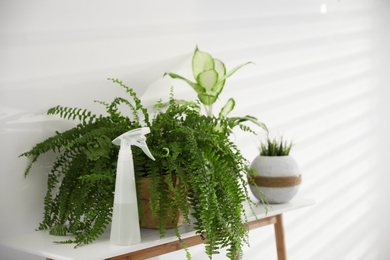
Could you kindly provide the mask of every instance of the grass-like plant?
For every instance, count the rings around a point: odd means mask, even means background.
[[[273,140],[272,140],[268,138],[265,142],[261,142],[260,147],[260,155],[263,156],[285,156],[289,155],[289,153],[293,145],[292,141],[288,142],[289,141],[283,141],[283,136],[279,139],[274,138]]]

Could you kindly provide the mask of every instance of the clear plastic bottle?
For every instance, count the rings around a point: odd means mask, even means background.
[[[130,131],[120,136],[113,141],[114,144],[120,145],[120,149],[118,157],[117,172],[115,189],[113,213],[110,238],[110,242],[115,245],[119,245],[124,246],[136,244],[141,241],[138,212],[136,189],[136,185],[133,161],[131,149],[131,145],[135,145],[139,147],[152,159],[154,159],[146,145],[146,139],[144,135],[150,132],[149,128],[142,128]]]

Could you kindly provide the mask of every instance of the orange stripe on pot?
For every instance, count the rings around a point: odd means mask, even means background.
[[[252,176],[257,186],[262,187],[292,187],[301,184],[301,174],[297,176],[275,177],[271,177],[257,176],[256,177]]]

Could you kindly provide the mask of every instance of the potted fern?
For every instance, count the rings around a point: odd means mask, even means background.
[[[165,112],[159,113],[152,123],[152,129],[148,139],[148,145],[153,151],[162,153],[159,159],[147,165],[146,174],[151,180],[150,189],[150,203],[157,218],[157,224],[162,234],[168,221],[167,216],[173,215],[172,219],[176,220],[177,208],[183,213],[184,217],[194,228],[198,234],[206,238],[206,253],[211,257],[219,248],[228,247],[228,257],[234,259],[242,253],[242,246],[248,235],[248,231],[242,221],[246,216],[242,202],[247,201],[254,205],[250,200],[243,173],[249,173],[249,165],[238,149],[229,139],[228,135],[218,130],[218,125],[233,123],[227,119],[218,119],[199,114],[199,107],[188,104],[176,104],[172,98],[170,104]],[[178,237],[180,237],[176,224],[174,229]]]
[[[252,174],[252,178],[254,179],[254,183],[249,183],[250,187],[254,194],[259,200],[264,200],[259,195],[257,191],[259,186],[262,192],[263,192],[269,203],[286,203],[292,199],[297,194],[301,181],[301,173],[297,164],[293,157],[289,155],[291,149],[293,145],[292,142],[284,141],[282,136],[280,139],[276,139],[271,140],[268,137],[266,141],[261,143],[260,148],[260,154],[252,161],[251,168],[255,170],[257,174]]]
[[[197,233],[206,238],[206,253],[211,257],[221,247],[228,247],[228,257],[234,258],[242,253],[242,246],[248,235],[248,231],[242,220],[247,217],[242,202],[249,201],[252,206],[242,172],[249,173],[248,163],[226,133],[219,130],[218,126],[222,124],[232,126],[236,124],[235,119],[218,119],[199,114],[200,107],[192,102],[178,105],[172,97],[166,111],[158,113],[149,124],[151,131],[147,139],[148,146],[156,161],[148,160],[142,151],[133,148],[134,163],[139,186],[140,199],[146,191],[142,188],[142,180],[147,178],[150,182],[147,192],[151,194],[149,203],[159,230],[163,237],[166,228],[171,224],[179,238],[177,214],[178,208],[187,222],[193,220],[192,224]],[[48,190],[45,198],[44,219],[40,224],[39,230],[49,229],[51,235],[61,236],[71,234],[75,238],[57,243],[76,243],[76,247],[93,241],[102,234],[111,220],[116,164],[118,148],[110,141],[123,132],[140,127],[138,114],[140,110],[148,120],[148,115],[133,91],[117,80],[112,80],[124,87],[138,104],[134,107],[129,101],[119,98],[108,104],[99,102],[107,107],[108,116],[97,116],[86,110],[69,108],[58,106],[49,110],[48,114],[57,114],[64,118],[82,120],[77,126],[63,133],[59,133],[36,145],[29,151],[20,156],[34,157],[26,171],[26,175],[38,157],[50,150],[59,153],[48,179]],[[117,106],[122,103],[127,104],[134,113],[136,120],[131,120],[121,114]],[[138,212],[144,213],[142,201]]]
[[[181,212],[186,222],[191,222],[192,216],[194,228],[199,235],[207,236],[206,245],[206,253],[211,258],[212,254],[218,253],[218,248],[228,247],[228,257],[233,259],[242,254],[242,246],[248,235],[248,231],[242,221],[247,214],[243,209],[243,202],[248,201],[250,206],[254,205],[250,198],[244,180],[245,176],[252,180],[247,162],[233,142],[229,138],[232,128],[238,126],[244,131],[255,133],[241,122],[249,121],[269,132],[265,125],[252,116],[238,117],[226,116],[234,109],[235,103],[234,99],[229,99],[216,118],[212,113],[214,104],[222,91],[227,78],[248,63],[237,66],[227,73],[223,62],[196,48],[192,60],[192,69],[195,82],[173,73],[165,73],[174,79],[181,79],[188,83],[198,94],[198,102],[177,100],[172,95],[168,103],[156,105],[158,109],[168,106],[165,112],[159,112],[151,124],[151,132],[147,138],[148,146],[157,153],[164,152],[158,160],[149,163],[144,171],[150,184],[150,205],[161,235],[169,224],[173,224],[177,236],[180,237],[177,227],[180,221],[177,214]],[[200,104],[202,104],[205,111],[202,115]],[[263,196],[258,188],[259,197]]]
[[[197,75],[198,81],[198,91],[205,91],[199,95],[200,103],[175,100],[172,95],[167,105],[160,102],[156,105],[157,113],[151,118],[134,91],[116,79],[110,79],[124,88],[130,95],[130,100],[115,98],[111,103],[97,102],[106,107],[107,115],[98,115],[83,109],[58,106],[49,110],[48,114],[58,115],[65,119],[81,121],[76,127],[47,139],[21,155],[34,158],[25,171],[26,176],[38,157],[49,151],[57,152],[57,156],[48,179],[48,189],[44,201],[44,218],[38,229],[49,229],[52,235],[74,234],[74,239],[58,243],[74,243],[78,246],[92,242],[102,234],[111,221],[115,176],[118,148],[110,142],[122,133],[147,125],[151,129],[147,137],[147,144],[156,161],[152,161],[146,158],[143,152],[136,147],[132,147],[137,184],[138,200],[139,211],[143,226],[148,226],[145,207],[150,207],[152,218],[163,237],[167,228],[172,227],[181,242],[178,227],[183,219],[191,223],[198,234],[205,238],[206,252],[210,258],[221,248],[227,248],[227,256],[232,259],[242,254],[242,246],[247,241],[248,231],[242,221],[246,219],[247,214],[242,205],[246,201],[253,207],[245,181],[246,177],[254,183],[248,161],[241,155],[239,150],[229,137],[232,128],[238,126],[244,131],[255,133],[241,122],[250,121],[267,130],[264,124],[253,117],[226,117],[234,107],[234,100],[230,99],[216,118],[211,114],[212,106],[221,91],[226,79],[243,65],[226,74],[223,63],[215,61],[211,56],[196,49],[193,60],[193,68],[198,75],[204,73],[198,67],[206,68],[217,72],[219,80]],[[126,116],[119,108],[122,103],[132,111],[132,116]],[[207,113],[202,115],[200,102],[205,106]],[[176,73],[169,76],[176,77]]]
[[[107,116],[97,115],[85,109],[57,106],[48,110],[48,115],[56,115],[69,120],[80,120],[78,125],[62,133],[58,132],[44,141],[35,145],[31,150],[19,155],[33,158],[25,172],[26,177],[36,160],[47,152],[51,151],[57,154],[48,178],[46,195],[44,199],[44,217],[38,229],[43,230],[49,229],[51,235],[61,236],[68,234],[75,235],[74,239],[60,242],[58,243],[73,243],[77,246],[90,243],[103,233],[111,221],[113,202],[113,197],[116,173],[117,156],[119,148],[110,141],[127,131],[141,127],[139,116],[141,112],[144,116],[146,126],[150,126],[148,113],[142,106],[134,91],[117,80],[112,80],[123,86],[133,100],[132,102],[122,98],[116,98],[110,103],[96,101],[106,107]],[[132,111],[133,119],[123,115],[123,111],[118,110],[120,104],[125,104]],[[132,148],[134,153],[139,153],[138,149]]]

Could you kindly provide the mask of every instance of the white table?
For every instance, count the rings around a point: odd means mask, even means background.
[[[35,255],[57,260],[99,260],[103,259],[112,260],[139,260],[153,257],[182,249],[181,245],[174,234],[172,230],[169,230],[164,238],[160,238],[159,231],[150,229],[141,229],[141,243],[133,246],[119,246],[111,245],[109,241],[109,232],[107,232],[93,243],[74,249],[74,244],[55,244],[53,241],[67,240],[71,237],[64,237],[50,236],[47,231],[37,231],[30,233],[8,238],[0,241],[0,244],[11,248]],[[272,204],[266,216],[263,205],[259,203],[255,211],[259,221],[253,216],[249,216],[249,229],[257,228],[274,223],[278,260],[285,260],[286,256],[282,218],[282,214],[286,212],[308,206],[313,205],[315,201],[307,199],[296,198],[285,204]],[[180,230],[182,239],[186,241],[187,248],[189,247],[203,243],[203,241],[199,235],[195,235],[195,233],[186,223]]]

